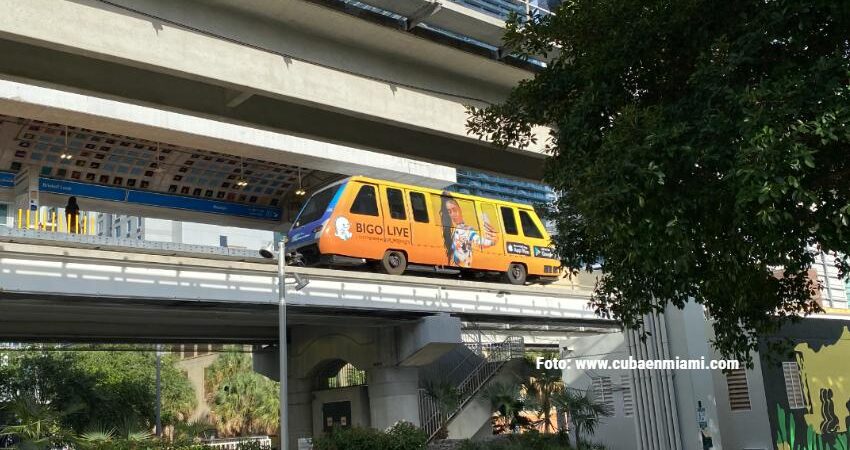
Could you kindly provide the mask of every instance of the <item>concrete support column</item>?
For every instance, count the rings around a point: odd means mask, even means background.
[[[290,377],[288,384],[288,404],[289,408],[288,421],[290,444],[289,448],[294,449],[298,448],[297,444],[298,438],[312,438],[314,434],[313,429],[312,400],[313,396],[312,391],[311,380],[304,378],[294,378]]]
[[[381,430],[386,429],[401,420],[407,421],[419,426],[420,422],[419,413],[418,368],[390,367],[373,369],[368,372],[369,397],[371,412],[371,427]]]

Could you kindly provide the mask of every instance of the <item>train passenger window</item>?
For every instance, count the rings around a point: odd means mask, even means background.
[[[439,218],[441,226],[453,228],[460,226],[466,228],[478,229],[477,216],[473,200],[472,201],[451,196],[433,195],[432,200],[434,211],[439,211]]]
[[[521,224],[522,225],[523,233],[526,237],[537,238],[543,238],[543,234],[537,226],[530,215],[527,211],[519,211]]]
[[[406,220],[406,214],[403,194],[401,190],[393,188],[387,188],[386,191],[390,215],[392,219],[402,220]]]
[[[411,207],[414,221],[418,222],[427,223],[429,222],[429,218],[425,196],[423,193],[417,192],[409,192]]]
[[[350,213],[373,216],[379,216],[375,187],[371,185],[362,185],[351,206]]]
[[[514,235],[518,235],[518,230],[513,208],[507,207],[500,207],[505,231],[506,234]]]
[[[498,228],[498,222],[496,208],[493,204],[485,203],[479,203],[480,213],[479,221],[482,227],[482,233],[498,233],[502,232]]]

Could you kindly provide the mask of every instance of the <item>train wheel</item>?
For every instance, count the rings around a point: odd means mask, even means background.
[[[511,284],[516,285],[524,285],[526,281],[527,275],[527,271],[525,266],[521,264],[517,263],[511,263],[508,268],[507,272],[505,272],[503,276],[506,281]]]
[[[406,270],[407,264],[407,260],[405,255],[403,252],[395,250],[387,250],[380,263],[380,268],[382,272],[393,275],[400,275]]]

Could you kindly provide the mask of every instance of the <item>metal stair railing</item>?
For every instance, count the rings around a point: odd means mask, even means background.
[[[419,389],[420,401],[420,413],[422,428],[432,440],[442,427],[446,424],[466,406],[482,388],[507,362],[524,356],[524,340],[520,337],[509,337],[504,342],[493,344],[482,345],[476,343],[477,348],[472,350],[481,350],[479,355],[485,359],[475,367],[463,381],[456,386],[459,397],[458,407],[451,411],[442,411],[437,401],[423,389]]]

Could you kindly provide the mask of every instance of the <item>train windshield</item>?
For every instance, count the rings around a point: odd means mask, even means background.
[[[320,219],[324,214],[338,190],[341,188],[342,184],[338,184],[324,189],[314,194],[307,202],[302,209],[298,217],[294,223],[294,227],[296,228],[302,225],[310,223]]]

